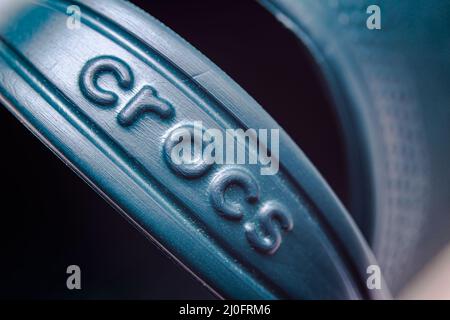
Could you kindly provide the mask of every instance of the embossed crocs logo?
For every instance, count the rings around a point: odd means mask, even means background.
[[[260,165],[260,175],[275,175],[279,169],[279,129],[256,129],[250,128],[245,131],[241,129],[226,129],[225,131],[213,128],[204,129],[202,121],[194,121],[192,126],[181,125],[172,130],[165,143],[164,151],[169,157],[168,161],[172,166],[185,167],[179,173],[195,176],[213,164],[235,164]],[[119,98],[117,94],[100,86],[98,80],[105,73],[111,74],[116,80],[119,89],[126,91],[133,89],[134,85],[134,76],[130,66],[120,59],[112,56],[100,56],[89,61],[81,71],[80,80],[80,89],[87,99],[96,104],[103,106],[117,106]],[[149,85],[144,85],[120,111],[117,117],[119,124],[125,127],[132,125],[145,113],[153,113],[158,115],[161,120],[168,119],[175,117],[175,109],[169,101],[159,96],[157,90]],[[270,137],[270,151],[268,149]]]
[[[274,254],[281,245],[283,233],[292,230],[294,224],[292,215],[286,207],[275,199],[262,199],[260,192],[260,182],[254,172],[259,168],[259,175],[275,175],[279,169],[279,129],[265,130],[246,129],[231,129],[221,130],[213,128],[205,129],[201,121],[179,121],[163,135],[162,155],[166,164],[171,171],[182,179],[208,179],[207,191],[210,206],[220,217],[236,223],[244,232],[247,240],[257,251],[267,254]],[[118,108],[116,118],[121,127],[127,128],[134,125],[146,114],[150,113],[161,123],[173,123],[176,118],[176,107],[165,97],[161,96],[155,87],[146,84],[137,89],[133,71],[123,60],[113,56],[99,56],[87,62],[80,72],[79,83],[81,92],[89,101],[102,108]],[[133,96],[127,101],[119,102],[120,96],[111,89],[111,85],[121,92],[133,92]],[[112,77],[114,84],[100,82],[100,78],[107,74]],[[213,170],[212,179],[205,177],[214,166],[225,164],[222,169]],[[236,187],[244,191],[244,197],[233,191]],[[253,215],[243,215],[246,209],[256,211]],[[244,164],[260,165],[253,168],[248,167],[244,168]],[[270,153],[268,150],[270,137]]]

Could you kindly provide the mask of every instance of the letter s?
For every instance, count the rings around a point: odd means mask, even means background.
[[[254,248],[263,253],[270,254],[274,254],[278,249],[282,241],[281,229],[288,231],[292,230],[293,226],[293,218],[289,211],[279,203],[275,201],[270,201],[265,203],[255,216],[255,220],[244,225],[247,239]]]

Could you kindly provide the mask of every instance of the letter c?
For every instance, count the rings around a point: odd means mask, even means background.
[[[124,90],[128,90],[132,88],[134,80],[133,78],[133,74],[129,66],[123,61],[115,57],[107,56],[99,56],[89,61],[83,68],[80,74],[80,87],[82,92],[91,102],[105,106],[110,106],[116,104],[118,100],[118,97],[116,93],[103,89],[98,84],[99,77],[105,73],[111,73],[115,78],[120,88]]]
[[[226,189],[232,185],[237,185],[243,188],[246,194],[246,202],[255,202],[259,197],[259,188],[257,182],[250,173],[242,169],[224,169],[215,176],[212,181],[209,188],[210,202],[211,200],[212,205],[220,214],[229,219],[240,220],[243,216],[243,211],[241,205],[234,203],[227,203],[225,196]]]

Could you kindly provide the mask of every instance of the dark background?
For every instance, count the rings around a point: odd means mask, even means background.
[[[152,298],[214,298],[209,291],[155,247],[129,224],[17,121],[5,108],[0,107],[1,168],[2,172],[1,186],[0,281],[0,298],[115,298],[129,299]],[[151,14],[184,38],[225,71],[264,107],[286,130],[319,169],[344,202],[348,202],[344,152],[338,127],[311,60],[298,41],[270,14],[254,1],[134,1],[133,2]],[[66,290],[66,267],[72,264],[80,265],[82,272],[82,290]]]

